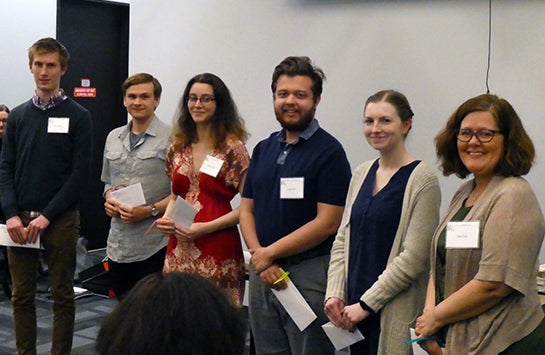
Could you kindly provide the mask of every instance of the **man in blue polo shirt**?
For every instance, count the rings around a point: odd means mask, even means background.
[[[240,210],[240,225],[247,245],[252,253],[249,296],[250,320],[257,354],[334,354],[334,348],[321,328],[328,320],[323,313],[323,303],[327,280],[327,272],[331,246],[342,216],[351,173],[344,149],[336,139],[320,127],[314,115],[321,98],[324,75],[321,69],[314,66],[308,57],[287,57],[274,69],[271,86],[273,94],[275,114],[283,129],[272,134],[255,147],[246,179]],[[285,281],[276,282],[282,279],[282,270],[290,272],[290,279],[299,290],[318,317],[301,332],[273,295],[270,288],[281,289],[286,287]]]

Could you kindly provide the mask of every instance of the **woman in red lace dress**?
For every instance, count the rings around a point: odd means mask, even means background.
[[[249,162],[249,156],[244,144],[247,137],[243,121],[239,114],[228,88],[220,78],[213,74],[205,73],[193,77],[188,83],[179,104],[178,118],[174,130],[174,141],[168,151],[166,169],[172,183],[171,199],[163,217],[158,221],[157,226],[162,232],[171,236],[168,247],[163,271],[167,273],[176,271],[197,274],[211,280],[228,294],[236,305],[240,305],[243,297],[245,273],[241,241],[237,226],[239,219],[238,207],[233,210],[230,203],[234,196],[242,190],[244,179]],[[176,226],[170,217],[178,195],[182,197],[198,211],[192,224],[188,226]]]

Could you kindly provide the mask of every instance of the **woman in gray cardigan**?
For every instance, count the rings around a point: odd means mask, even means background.
[[[370,145],[379,152],[379,158],[362,164],[353,173],[342,221],[332,248],[324,312],[335,326],[350,330],[357,326],[366,338],[351,347],[351,354],[412,354],[411,346],[404,343],[410,339],[409,327],[415,320],[424,303],[431,237],[437,225],[440,201],[440,191],[436,175],[426,164],[415,159],[405,148],[405,138],[411,128],[413,113],[405,96],[393,90],[385,90],[368,97],[364,111],[364,134]]]
[[[513,107],[505,100],[494,95],[484,94],[467,100],[454,113],[436,139],[436,148],[444,175],[455,174],[462,179],[471,174],[474,178],[465,182],[455,194],[446,214],[434,235],[431,253],[431,274],[425,308],[422,316],[418,318],[416,332],[421,337],[439,336],[446,340],[444,351],[433,340],[421,344],[430,354],[531,354],[542,353],[545,346],[545,322],[536,287],[537,265],[538,257],[545,232],[545,221],[537,199],[529,184],[521,176],[529,172],[535,156],[534,146]]]

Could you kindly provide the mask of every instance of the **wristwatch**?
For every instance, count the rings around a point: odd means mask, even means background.
[[[152,204],[151,207],[151,216],[155,217],[158,216],[159,212],[160,211],[156,208],[155,204]]]

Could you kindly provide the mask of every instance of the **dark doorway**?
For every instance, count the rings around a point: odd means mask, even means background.
[[[128,75],[129,6],[125,4],[99,1],[71,0],[58,0],[57,9],[57,39],[66,46],[71,55],[68,69],[62,80],[61,85],[67,94],[90,111],[93,119],[94,141],[91,175],[83,196],[81,207],[81,233],[88,241],[88,249],[103,248],[106,244],[110,220],[104,211],[102,194],[103,185],[100,179],[103,151],[106,136],[114,128],[127,123],[127,113],[122,104],[121,85]],[[90,79],[90,88],[96,88],[96,98],[74,97],[74,89],[82,86],[81,79]]]

